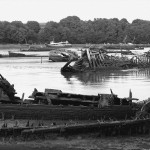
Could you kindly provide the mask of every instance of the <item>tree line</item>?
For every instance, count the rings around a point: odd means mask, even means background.
[[[20,21],[6,22],[8,21],[0,21],[0,43],[4,44],[5,43],[10,43],[14,44],[19,43],[23,44],[26,43],[31,44],[35,43],[37,44],[42,43],[40,44],[48,43],[53,40],[55,40],[55,42],[64,41],[68,41],[73,44],[82,44],[89,43],[93,44],[108,43],[115,43],[113,44],[122,43],[147,44],[150,43],[150,21],[149,21],[138,19],[133,20],[131,24],[124,18],[120,20],[116,18],[109,19],[103,18],[97,18],[92,21],[91,20],[85,21],[81,20],[79,17],[75,16],[69,16],[57,22],[51,21],[47,22],[44,26],[36,21],[29,21],[25,24]]]

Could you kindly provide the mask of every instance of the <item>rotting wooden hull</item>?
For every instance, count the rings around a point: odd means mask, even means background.
[[[49,55],[49,60],[50,60],[54,62],[65,62],[69,61],[69,57],[65,57],[57,55]]]
[[[102,122],[90,123],[82,124],[78,124],[65,126],[63,125],[50,128],[44,128],[34,129],[36,130],[29,129],[22,131],[22,136],[27,138],[28,137],[35,135],[37,136],[44,137],[49,134],[55,134],[59,136],[78,135],[86,134],[88,137],[89,133],[91,133],[95,134],[97,136],[117,136],[136,135],[149,134],[150,132],[150,119],[148,118],[149,119],[133,120],[116,121]]]
[[[105,53],[103,53],[100,49],[98,53],[98,51],[93,51],[92,49],[88,49],[84,51],[81,58],[76,61],[75,62],[71,67],[70,62],[71,64],[72,60],[70,60],[61,68],[61,72],[72,72],[74,73],[92,71],[109,70],[119,70],[124,69],[141,68],[145,68],[150,67],[150,57],[146,56],[138,56],[132,55],[134,56],[130,59],[126,57],[122,57],[110,56]]]
[[[78,135],[82,136],[83,135],[88,137],[90,135],[98,137],[103,136],[122,136],[141,135],[146,135],[150,134],[150,118],[142,118],[144,119],[119,120],[121,121],[117,120],[116,121],[112,120],[106,121],[98,120],[85,122],[83,121],[79,123],[77,121],[66,124],[65,121],[61,124],[55,125],[53,124],[48,127],[49,126],[38,126],[30,127],[32,126],[24,127],[18,127],[20,126],[12,127],[2,127],[0,130],[0,137],[16,137],[20,136],[25,139],[30,137],[30,139],[33,138],[38,137],[42,138],[49,137],[54,135],[59,136],[71,136]]]
[[[27,49],[22,49],[19,51],[28,52],[41,52],[54,50],[54,48],[46,47],[41,47],[43,48],[37,47],[33,48],[35,47]]]
[[[63,120],[88,120],[107,119],[114,118],[120,120],[133,117],[135,114],[135,110],[128,106],[112,106],[101,108],[90,107],[76,106],[62,106],[42,105],[25,105],[5,104],[1,104],[0,107],[0,112],[1,118],[10,119],[13,117],[16,119],[33,119],[52,120],[58,120],[56,119]]]
[[[18,52],[9,52],[9,57],[37,57],[37,56],[33,54],[27,55],[20,52],[16,53]]]
[[[125,68],[116,66],[104,67],[104,66],[97,68],[92,69],[94,68],[87,68],[84,70],[79,70],[75,69],[71,66],[67,66],[69,67],[64,67],[66,68],[62,67],[61,70],[61,74],[65,74],[64,75],[67,73],[76,73],[91,72],[99,71],[108,70],[118,70],[127,69],[127,68]],[[131,67],[132,69],[135,67]],[[136,65],[135,68],[137,68]],[[130,69],[129,67],[128,70],[129,69]]]

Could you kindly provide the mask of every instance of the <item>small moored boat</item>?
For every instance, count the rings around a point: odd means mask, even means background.
[[[72,43],[71,45],[68,41],[63,42],[59,42],[57,43],[53,41],[51,41],[50,44],[44,44],[48,47],[55,48],[67,48],[72,47]]]
[[[68,50],[64,49],[57,49],[55,50],[51,50],[49,53],[49,60],[55,62],[67,62],[71,59],[74,58],[72,59],[77,60],[79,56],[78,55],[75,51]]]
[[[14,52],[8,51],[9,57],[26,57],[26,55],[22,53],[16,52]]]

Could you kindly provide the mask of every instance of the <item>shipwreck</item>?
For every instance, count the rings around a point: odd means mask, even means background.
[[[13,104],[17,104],[21,103],[21,99],[18,97],[14,95],[17,94],[15,88],[14,90],[14,86],[12,83],[12,85],[6,80],[8,79],[5,79],[0,73],[0,103],[8,104],[9,103]]]
[[[110,90],[110,94],[84,95],[83,94],[67,93],[57,89],[47,89],[46,88],[44,92],[40,92],[35,88],[29,99],[23,101],[18,97],[15,96],[16,92],[13,85],[12,85],[0,74],[0,117],[4,122],[1,128],[0,133],[0,137],[16,137],[21,136],[25,139],[29,137],[33,138],[37,137],[44,138],[48,135],[48,136],[54,134],[58,136],[79,135],[93,133],[97,136],[112,136],[146,134],[150,135],[150,98],[146,101],[134,103],[133,100],[139,100],[132,97],[132,93],[130,89],[129,96],[125,98],[120,98]],[[26,125],[19,127],[17,120],[13,127],[7,126],[9,122],[5,122],[5,119],[27,119]],[[56,121],[51,124],[47,126],[44,126],[44,120]],[[34,120],[43,120],[37,124],[35,122],[31,124]],[[61,121],[61,124],[57,123]]]
[[[91,71],[95,71],[103,69],[109,70],[112,69],[124,69],[139,68],[143,68],[150,67],[150,56],[145,54],[146,55],[139,55],[141,56],[135,55],[134,55],[130,58],[122,55],[121,57],[109,55],[106,50],[95,48],[87,48],[89,49],[85,49],[82,53],[81,58],[79,58],[73,65],[69,65],[75,60],[72,59],[67,62],[61,69],[61,72],[80,72]]]
[[[16,91],[13,84],[12,85],[0,74],[0,113],[2,118],[9,119],[13,116],[17,119],[36,119],[53,120],[57,119],[62,120],[70,120],[68,119],[77,120],[92,120],[104,118],[107,119],[114,117],[118,119],[123,119],[127,116],[129,118],[135,114],[135,110],[132,109],[132,100],[136,100],[130,94],[129,98],[120,98],[115,94],[111,90],[111,94],[86,95],[81,94],[67,93],[63,92],[58,89],[47,89],[46,88],[44,92],[40,92],[35,88],[30,98],[31,99],[24,100],[16,96]]]

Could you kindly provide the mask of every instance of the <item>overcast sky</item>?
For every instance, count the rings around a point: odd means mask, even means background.
[[[21,22],[25,23],[28,21],[34,21],[43,22],[54,21],[58,22],[62,19],[67,17],[68,16],[77,16],[82,20],[92,20],[95,18],[116,18],[120,19],[125,18],[130,22],[131,22],[135,19],[137,19],[150,20],[150,0],[0,0],[0,21],[9,21],[9,22],[17,20],[18,21],[23,21]]]

